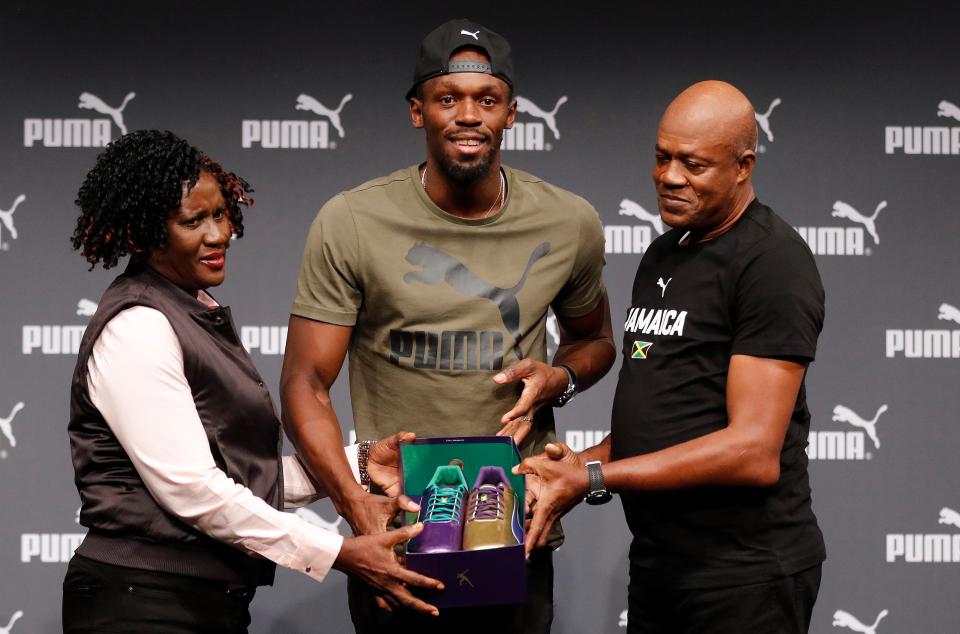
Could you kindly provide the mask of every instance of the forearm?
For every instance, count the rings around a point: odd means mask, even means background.
[[[576,373],[579,391],[585,390],[601,379],[611,369],[616,357],[616,345],[614,341],[608,298],[604,291],[596,308],[586,317],[578,319],[558,319],[561,334],[559,347],[554,356],[553,365],[567,365]]]
[[[301,378],[290,377],[282,380],[281,387],[284,429],[296,448],[298,456],[318,483],[318,488],[326,491],[340,514],[348,516],[350,503],[363,495],[364,491],[355,478],[343,449],[343,439],[339,423],[326,389]]]
[[[606,338],[600,338],[575,341],[560,345],[554,357],[553,366],[568,365],[576,374],[578,391],[583,391],[593,385],[605,375],[613,365],[616,355],[615,347],[612,341]]]
[[[608,434],[601,443],[582,451],[578,455],[583,463],[594,461],[599,461],[604,464],[610,463],[611,457],[611,438]]]
[[[774,452],[770,447],[729,427],[725,429],[658,451],[603,464],[604,479],[608,488],[615,492],[668,490],[701,486],[771,486],[779,479],[779,448]]]

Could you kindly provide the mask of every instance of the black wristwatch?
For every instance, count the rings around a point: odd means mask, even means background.
[[[586,464],[589,480],[589,490],[584,499],[585,502],[592,505],[598,505],[608,503],[612,498],[612,494],[606,487],[600,461],[591,461]]]
[[[561,363],[558,367],[562,368],[566,372],[568,379],[568,383],[563,393],[555,399],[553,406],[558,408],[562,407],[576,395],[577,391],[577,378],[575,372],[568,366]]]

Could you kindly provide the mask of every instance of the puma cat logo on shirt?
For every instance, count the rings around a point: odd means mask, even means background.
[[[661,276],[658,280],[657,284],[661,289],[661,298],[663,298],[665,294],[667,286],[669,285],[670,281],[672,281],[672,277],[667,279],[666,283]]]
[[[430,285],[444,283],[461,295],[491,300],[497,307],[504,326],[514,339],[513,351],[519,360],[524,358],[519,344],[521,336],[520,327],[520,309],[516,296],[522,289],[534,264],[550,252],[550,243],[544,242],[534,248],[530,255],[526,266],[518,282],[510,288],[502,288],[485,281],[473,273],[461,262],[454,257],[439,249],[418,240],[410,249],[405,258],[410,264],[422,267],[420,271],[410,271],[403,276],[404,282],[408,284],[419,282]]]

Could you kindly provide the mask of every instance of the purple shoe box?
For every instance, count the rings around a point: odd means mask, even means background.
[[[510,469],[520,462],[520,455],[512,438],[500,436],[462,436],[450,437],[418,438],[411,443],[404,443],[401,448],[401,464],[405,493],[418,502],[428,481],[437,466],[445,465],[455,458],[464,461],[464,473],[467,484],[471,488],[481,466],[494,465],[501,466],[512,480],[518,499],[519,512],[514,515],[515,533],[521,536],[521,544],[483,550],[430,553],[406,553],[407,568],[442,581],[446,588],[440,592],[417,592],[420,597],[441,608],[520,603],[527,600],[526,573],[523,540],[522,514],[524,493],[522,476],[511,476]],[[407,523],[414,523],[418,515],[407,513]]]

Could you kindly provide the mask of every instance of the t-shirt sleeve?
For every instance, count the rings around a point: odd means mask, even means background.
[[[551,305],[557,316],[574,318],[586,315],[596,307],[604,290],[602,271],[605,264],[604,252],[605,246],[603,230],[599,216],[593,207],[582,200],[585,209],[579,213],[579,234],[577,251],[573,268],[569,279]]]
[[[291,310],[292,314],[314,320],[345,326],[354,326],[362,301],[362,286],[360,272],[361,257],[357,228],[345,197],[341,194],[330,200],[319,212],[309,230],[298,279],[296,294]]]
[[[742,272],[735,287],[735,310],[733,316],[734,339],[731,353],[763,357],[794,357],[809,361],[814,361],[818,336],[822,328],[824,316],[824,291],[813,257],[800,241],[781,239],[750,260]]]

